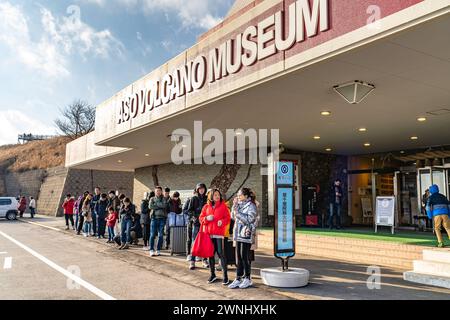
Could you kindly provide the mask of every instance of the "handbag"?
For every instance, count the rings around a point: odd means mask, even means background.
[[[196,238],[193,244],[191,254],[196,257],[205,258],[209,258],[214,256],[214,246],[209,234],[201,230],[198,233]]]

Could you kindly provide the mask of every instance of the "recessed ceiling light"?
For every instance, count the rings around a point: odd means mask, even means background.
[[[123,163],[123,161],[122,160],[118,160],[118,163]]]
[[[325,151],[330,152],[333,150],[330,148],[326,148]]]
[[[318,140],[322,138],[319,136],[314,136],[313,139]]]
[[[405,154],[405,151],[400,151],[400,154]]]
[[[361,132],[366,132],[367,130],[367,128],[361,127],[363,128],[359,128],[358,131]]]
[[[372,145],[369,143],[364,143],[365,148],[366,147],[370,147]]]
[[[427,120],[427,118],[425,117],[421,117],[417,118],[417,121],[422,122],[428,121]]]
[[[145,154],[146,157],[149,157],[151,155],[149,154]]]
[[[416,136],[413,136],[409,139],[413,140],[417,140],[420,139]]]
[[[322,111],[321,114],[323,116],[330,116],[331,114],[331,112],[329,111]]]

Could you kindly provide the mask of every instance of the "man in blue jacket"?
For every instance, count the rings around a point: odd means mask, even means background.
[[[436,185],[432,185],[429,189],[431,195],[428,199],[426,209],[428,217],[434,221],[434,228],[436,235],[438,239],[438,247],[443,248],[444,244],[441,232],[441,228],[443,225],[445,229],[450,240],[450,223],[449,219],[450,209],[450,204],[447,198],[443,195],[439,193],[439,187]]]

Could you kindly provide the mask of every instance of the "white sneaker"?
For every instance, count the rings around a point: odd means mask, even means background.
[[[186,259],[186,261],[190,262],[191,261],[192,255],[189,254]]]
[[[203,262],[203,267],[207,269],[209,268],[209,264],[206,260],[204,261]]]
[[[245,289],[253,285],[252,281],[250,279],[246,278],[245,278],[239,286],[240,289]]]
[[[156,256],[160,256],[161,255],[159,250],[158,252],[157,250],[156,255]]]
[[[202,258],[198,257],[196,257],[195,261],[198,262],[202,261]]]
[[[145,246],[141,249],[144,251],[148,251],[149,249],[149,248]]]
[[[242,281],[240,279],[236,279],[227,287],[230,289],[235,289],[239,287],[241,285]]]
[[[155,254],[154,250],[150,250],[150,257],[153,257]]]

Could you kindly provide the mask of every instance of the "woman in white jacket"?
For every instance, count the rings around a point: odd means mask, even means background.
[[[233,200],[232,216],[235,221],[235,224],[233,234],[233,239],[236,243],[236,252],[237,272],[236,279],[229,286],[230,289],[234,289],[239,288],[244,289],[252,286],[251,275],[251,266],[250,251],[252,246],[255,242],[257,222],[258,222],[256,199],[254,192],[248,188],[243,188],[238,192],[238,196]]]

